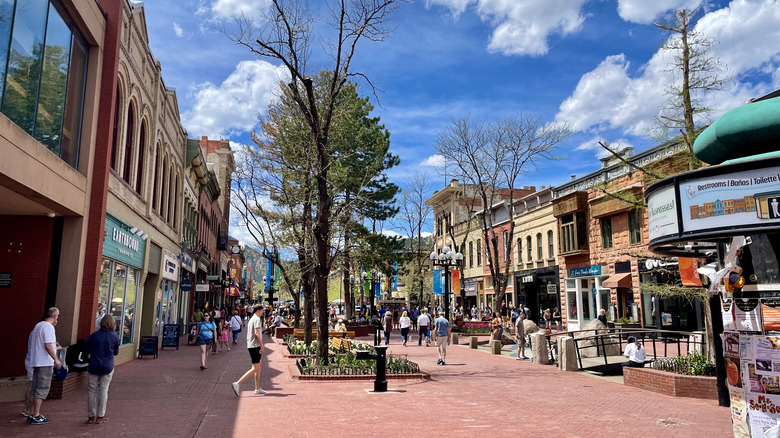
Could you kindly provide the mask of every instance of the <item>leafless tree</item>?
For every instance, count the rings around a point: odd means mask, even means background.
[[[411,257],[411,272],[407,278],[412,281],[408,284],[410,290],[419,290],[418,297],[418,302],[423,303],[424,291],[423,268],[431,248],[424,244],[423,233],[431,231],[429,222],[433,209],[425,203],[429,193],[430,178],[428,174],[422,173],[416,173],[407,178],[407,184],[402,193],[402,199],[399,212],[395,219],[395,225],[408,234],[408,250]]]
[[[514,231],[514,201],[518,196],[520,179],[536,169],[542,161],[556,159],[555,148],[571,134],[567,124],[544,123],[539,116],[521,112],[516,115],[495,122],[473,121],[467,116],[452,119],[452,124],[439,135],[436,142],[436,151],[454,164],[454,174],[460,180],[473,187],[480,199],[483,209],[477,216],[485,245],[485,250],[494,288],[494,309],[504,297],[510,276],[512,247]],[[495,218],[499,202],[503,203],[509,219],[507,226],[508,238],[505,245],[500,244]],[[501,247],[507,257],[501,257]]]
[[[388,25],[392,12],[397,8],[399,0],[342,0],[329,3],[331,14],[328,30],[336,36],[330,37],[315,35],[315,15],[302,0],[272,0],[269,9],[257,22],[245,16],[239,19],[235,30],[225,32],[233,41],[246,48],[259,57],[278,61],[285,67],[290,79],[288,87],[313,140],[315,160],[313,175],[315,180],[314,199],[313,248],[317,314],[327,315],[327,282],[333,259],[332,243],[333,207],[333,196],[329,188],[329,171],[331,167],[329,147],[329,139],[337,96],[349,78],[361,78],[374,88],[368,77],[351,67],[360,40],[381,41],[391,33]],[[313,78],[321,69],[310,69],[312,39],[319,36],[321,47],[332,60],[324,95],[317,92]],[[320,317],[318,321],[318,360],[328,359],[327,335],[329,319]]]

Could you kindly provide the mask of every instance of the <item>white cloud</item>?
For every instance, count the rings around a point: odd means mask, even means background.
[[[177,37],[182,37],[183,33],[183,30],[179,24],[175,22],[173,22],[173,26],[174,32],[175,33]]]
[[[270,102],[275,99],[279,92],[279,83],[286,77],[286,70],[261,60],[239,62],[234,71],[223,83],[218,86],[210,82],[201,83],[190,88],[188,96],[193,102],[191,110],[182,114],[183,125],[192,136],[207,135],[214,138],[223,137],[232,132],[247,132],[252,130],[257,123],[258,114],[265,112]]]
[[[198,7],[197,14],[211,14],[215,20],[229,20],[241,17],[243,15],[247,17],[256,17],[267,8],[270,3],[269,0],[214,0],[202,4]]]
[[[646,0],[618,0],[618,13],[622,19],[626,21],[644,24],[650,24],[658,17],[664,13],[684,8],[691,10],[696,8],[701,4],[702,0],[654,0],[650,1]]]
[[[436,154],[426,158],[420,165],[422,166],[437,167],[437,168],[444,167],[445,163],[445,159],[441,154]]]
[[[556,34],[565,35],[579,31],[584,20],[581,10],[585,0],[426,0],[426,6],[435,5],[446,7],[456,18],[473,4],[482,21],[490,23],[494,29],[487,48],[491,52],[499,52],[505,55],[526,55],[537,56],[546,54],[549,50],[548,36]]]
[[[457,18],[461,14],[463,13],[470,4],[474,2],[474,0],[426,0],[425,3],[426,7],[430,7],[432,5],[438,5],[446,7],[450,10],[453,16]]]
[[[623,54],[609,56],[593,70],[583,75],[572,94],[560,105],[556,121],[570,121],[575,130],[594,129],[598,132],[604,129],[620,129],[625,134],[646,136],[660,108],[664,105],[667,99],[664,92],[675,79],[669,71],[671,63],[671,54],[665,51],[658,51],[638,72],[635,77],[629,77],[629,64]],[[747,74],[764,76],[752,85],[734,83],[731,88],[716,92],[710,92],[702,101],[705,106],[715,109],[711,117],[716,118],[730,109],[742,104],[751,96],[756,97],[777,88],[777,71],[780,65],[780,47],[765,42],[780,40],[780,0],[734,0],[728,8],[708,13],[697,24],[695,29],[706,37],[711,36],[715,42],[710,53],[724,61],[733,75],[738,78]]]

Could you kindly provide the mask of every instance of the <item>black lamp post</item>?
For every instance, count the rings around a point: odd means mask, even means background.
[[[457,268],[463,259],[463,255],[459,252],[453,253],[449,247],[450,246],[445,246],[441,249],[441,253],[432,252],[429,257],[431,259],[434,266],[440,266],[444,268],[444,297],[445,317],[448,321],[450,318],[450,302],[449,297],[450,291],[449,268],[453,267]]]

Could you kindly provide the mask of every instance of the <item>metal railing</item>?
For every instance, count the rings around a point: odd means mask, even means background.
[[[642,341],[645,346],[648,357],[652,356],[652,360],[657,360],[659,356],[659,349],[663,350],[661,357],[667,357],[669,353],[669,345],[676,346],[676,356],[703,351],[705,340],[703,333],[681,331],[650,329],[636,329],[606,328],[563,332],[546,335],[551,363],[555,363],[556,359],[557,342],[553,342],[553,337],[571,336],[573,338],[580,370],[587,369],[597,369],[603,367],[607,370],[618,364],[609,364],[608,347],[617,345],[620,353],[611,357],[622,356],[628,336],[633,336]],[[596,357],[603,357],[605,363],[584,368],[582,360],[582,350],[596,348]],[[588,336],[576,336],[582,333],[594,333],[598,333]],[[653,346],[651,355],[648,346]]]

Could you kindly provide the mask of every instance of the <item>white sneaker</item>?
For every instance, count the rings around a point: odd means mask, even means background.
[[[255,389],[254,392],[254,394],[267,394],[265,393],[267,392],[262,389]]]
[[[231,385],[234,391],[237,396],[240,396],[239,382],[233,382]]]

